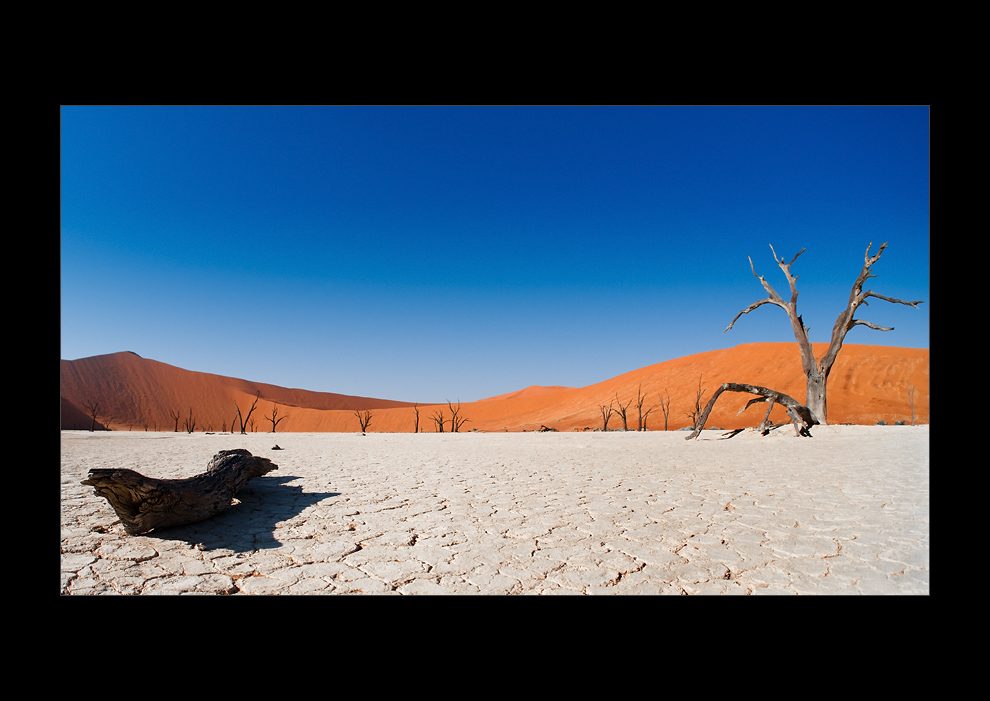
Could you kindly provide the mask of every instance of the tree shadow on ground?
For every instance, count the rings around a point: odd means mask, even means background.
[[[286,475],[272,475],[255,478],[237,494],[238,504],[219,514],[203,521],[150,532],[145,536],[162,540],[180,540],[208,550],[229,549],[239,553],[280,547],[281,543],[273,536],[277,524],[292,519],[307,508],[328,498],[340,496],[339,492],[304,493],[301,486],[285,484],[300,478]]]

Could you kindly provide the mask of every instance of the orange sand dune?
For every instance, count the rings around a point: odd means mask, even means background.
[[[71,361],[61,360],[60,390],[62,399],[61,425],[63,429],[90,428],[91,422],[87,406],[98,403],[100,420],[109,422],[114,429],[174,430],[176,423],[172,412],[179,414],[178,427],[182,431],[191,409],[197,431],[229,429],[236,418],[238,406],[245,417],[256,397],[260,397],[251,418],[257,431],[271,430],[271,424],[264,417],[271,417],[273,408],[278,407],[276,418],[287,417],[278,424],[278,430],[323,430],[310,427],[309,415],[344,410],[353,418],[353,410],[375,410],[391,407],[409,407],[412,403],[286,388],[222,376],[185,370],[127,352],[121,352]],[[293,427],[291,415],[296,415],[296,427]]]
[[[177,368],[127,352],[71,361],[61,360],[62,429],[90,428],[85,404],[99,402],[102,417],[116,430],[173,430],[176,424],[170,413],[178,411],[180,432],[191,409],[198,430],[229,430],[236,416],[235,402],[245,414],[258,392],[261,397],[252,419],[255,431],[271,431],[271,413],[277,408],[278,432],[354,432],[360,430],[354,410],[371,410],[371,432],[412,432],[416,425],[416,409],[409,403],[284,388]],[[600,405],[626,406],[626,425],[633,431],[638,423],[637,392],[642,392],[649,430],[664,430],[664,415],[659,405],[660,394],[670,398],[667,429],[675,430],[692,424],[686,414],[693,408],[700,378],[703,391],[702,407],[723,381],[766,386],[805,402],[805,388],[798,350],[795,343],[756,343],[683,357],[648,366],[583,388],[537,386],[461,405],[462,431],[535,431],[544,426],[562,431],[602,428]],[[878,422],[912,421],[908,388],[914,385],[914,423],[929,422],[929,350],[849,344],[843,346],[830,377],[828,388],[829,423],[874,424]],[[739,416],[735,415],[753,395],[727,392],[720,397],[706,426],[731,428],[756,426],[766,411],[758,404]],[[436,431],[435,417],[442,411],[448,431],[450,411],[446,404],[419,405],[419,431]],[[623,428],[622,416],[612,415],[607,428]],[[785,422],[786,414],[778,406],[771,417]],[[813,345],[818,358],[826,351],[826,344]]]
[[[487,401],[507,399],[516,397],[520,397],[542,395],[549,393],[573,388],[561,386],[543,386],[533,385],[521,390],[483,399],[478,401]]]

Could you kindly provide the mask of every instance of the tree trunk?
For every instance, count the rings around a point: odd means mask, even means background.
[[[232,506],[234,496],[252,479],[277,469],[277,465],[266,458],[253,456],[246,449],[220,450],[210,461],[205,473],[187,479],[159,479],[146,477],[131,469],[91,469],[82,484],[92,486],[97,495],[106,498],[123,523],[128,535],[138,535],[156,529],[196,522],[218,514]]]
[[[806,405],[820,425],[827,425],[827,371],[820,374],[806,371],[807,384],[806,385]]]

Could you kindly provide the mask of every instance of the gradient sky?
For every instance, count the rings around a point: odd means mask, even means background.
[[[664,360],[745,343],[795,340],[783,310],[765,305],[726,328],[738,311],[766,296],[746,257],[785,299],[789,288],[768,247],[790,260],[797,252],[798,306],[815,342],[826,342],[862,266],[867,245],[889,242],[866,287],[886,296],[926,302],[917,309],[873,299],[856,317],[896,329],[885,333],[856,326],[846,343],[928,348],[930,311],[930,110],[926,107],[71,107],[60,108],[60,221],[61,359],[74,359],[126,350],[170,365],[288,387],[419,402],[471,401],[533,385],[585,386]]]

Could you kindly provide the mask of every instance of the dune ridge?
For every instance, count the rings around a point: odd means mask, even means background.
[[[359,432],[355,411],[372,411],[369,432],[412,432],[415,427],[414,403],[288,388],[183,369],[126,352],[61,361],[61,429],[89,429],[91,421],[85,406],[98,401],[101,419],[115,430],[175,430],[174,412],[179,412],[178,430],[182,432],[191,409],[197,432],[231,430],[238,405],[245,414],[257,395],[253,432],[270,432],[272,411],[277,408],[278,432]],[[626,425],[633,431],[638,424],[637,393],[643,392],[648,430],[663,430],[665,424],[659,396],[669,397],[668,431],[692,425],[687,413],[693,409],[700,379],[703,391],[702,406],[723,381],[765,385],[804,402],[805,388],[798,350],[795,343],[753,343],[676,358],[625,373],[584,388],[534,386],[461,405],[460,418],[468,419],[460,431],[531,431],[545,427],[566,431],[602,428],[601,405],[626,406]],[[828,397],[829,423],[875,424],[879,422],[912,421],[908,387],[914,386],[914,423],[929,423],[929,349],[845,344],[830,376]],[[737,416],[751,396],[726,392],[718,401],[707,423],[709,427],[741,428],[759,425],[765,411],[758,405]],[[450,412],[445,404],[419,404],[419,432],[434,432],[437,424],[430,418],[442,411],[449,424]],[[623,427],[622,417],[614,414],[607,425],[610,430]],[[772,419],[785,422],[785,413],[775,407]],[[826,350],[826,344],[812,344],[817,358]]]

